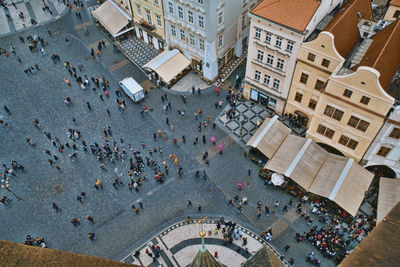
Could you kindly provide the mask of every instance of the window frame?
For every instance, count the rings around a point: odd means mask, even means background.
[[[299,102],[297,103],[301,103],[303,96],[303,94],[299,92],[296,92],[294,99],[294,101]]]
[[[174,7],[172,2],[168,2],[168,10],[170,14],[174,14]]]
[[[308,81],[309,77],[309,75],[303,72],[302,71],[301,76],[299,82],[304,84],[306,85]]]
[[[343,93],[343,97],[344,96],[348,98],[351,98],[353,91],[348,89],[345,89]]]
[[[254,38],[258,40],[260,40],[261,36],[261,34],[262,30],[258,28],[255,28],[255,33]]]
[[[279,36],[276,38],[275,45],[275,47],[281,48],[282,46],[282,44],[283,38]]]
[[[175,34],[177,34],[176,30],[176,26],[174,25],[170,25],[171,35],[176,36],[174,37],[178,36]]]
[[[270,32],[266,32],[265,42],[269,44],[271,43],[272,38],[272,34]]]
[[[177,8],[178,12],[178,18],[180,19],[184,19],[184,10],[182,6],[178,6]]]
[[[273,66],[274,59],[274,55],[270,54],[267,55],[267,60],[266,64],[272,66]]]
[[[187,10],[188,20],[189,23],[194,24],[194,12],[191,10]]]
[[[309,52],[307,57],[307,61],[308,60],[312,62],[314,62],[316,57],[316,55],[314,54]]]
[[[152,22],[152,20],[151,11],[147,9],[145,9],[146,14],[147,22],[149,25],[153,25]]]
[[[394,127],[388,136],[391,138],[398,139],[400,139],[400,128],[398,128]]]
[[[202,51],[206,50],[205,49],[205,41],[203,39],[199,38],[199,49]]]
[[[204,29],[205,28],[204,23],[204,17],[200,15],[198,15],[198,25],[199,27]]]
[[[138,15],[142,17],[142,15],[141,6],[138,4],[136,4],[136,10],[138,14]]]
[[[292,52],[294,47],[294,42],[292,41],[288,41],[287,44],[286,50],[290,52]]]
[[[224,36],[222,33],[219,37],[218,35],[218,45],[217,43],[218,47],[219,48],[223,47],[224,41]]]
[[[269,86],[271,80],[271,76],[267,74],[264,74],[264,80],[263,84],[267,86]]]
[[[194,35],[189,33],[189,44],[193,46],[195,46],[195,36]]]
[[[318,79],[317,79],[315,84],[314,89],[319,90],[321,90],[323,87],[325,83],[325,82]]]
[[[360,100],[360,104],[361,103],[365,105],[368,105],[371,99],[371,98],[366,96],[362,96]]]
[[[257,59],[256,57],[257,60],[262,62],[264,57],[264,51],[260,50],[258,50],[257,53]]]
[[[222,9],[218,14],[218,25],[219,25],[223,24],[224,20],[223,21],[224,12]]]
[[[325,66],[323,67],[329,68],[330,62],[330,60],[323,58],[322,63],[321,61],[321,66]]]
[[[279,91],[280,81],[279,79],[274,78],[272,89],[277,90],[275,91]]]
[[[284,64],[284,60],[280,58],[279,59],[278,57],[277,62],[276,68],[279,70],[283,71]]]
[[[258,81],[258,83],[259,81],[260,83],[261,73],[259,70],[255,70],[254,80]]]
[[[315,101],[317,100],[311,98],[309,102],[308,107],[309,108],[313,110],[315,110],[316,106],[318,102],[319,101]]]
[[[383,146],[381,146],[377,152],[376,155],[386,158],[389,153],[391,152],[392,148],[387,147]]]
[[[186,41],[186,34],[184,29],[180,28],[179,27],[180,39],[180,40],[185,41]]]

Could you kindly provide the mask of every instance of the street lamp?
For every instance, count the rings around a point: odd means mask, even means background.
[[[22,198],[21,198],[14,193],[10,188],[10,185],[7,180],[5,183],[5,185],[1,185],[1,188],[5,188],[7,191],[11,193],[16,197],[18,201],[22,201]]]

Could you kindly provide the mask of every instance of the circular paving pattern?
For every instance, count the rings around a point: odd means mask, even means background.
[[[120,262],[133,263],[145,266],[186,266],[190,264],[195,257],[201,246],[201,240],[199,233],[201,226],[198,218],[178,222],[163,230],[139,247],[133,250],[125,257]],[[240,228],[243,237],[247,237],[247,243],[244,247],[242,238],[236,239],[234,238],[232,243],[228,243],[223,240],[222,231],[215,232],[217,219],[206,219],[203,223],[203,228],[206,232],[205,243],[206,247],[212,255],[218,254],[217,260],[225,266],[234,267],[238,267],[250,257],[254,253],[260,249],[263,245],[267,245],[276,255],[279,259],[280,255],[272,246],[259,236],[253,232],[239,225],[235,228]],[[146,250],[152,252],[151,246],[158,246],[161,248],[160,257],[153,263],[153,257],[146,254]],[[135,251],[140,251],[139,257],[134,256]]]

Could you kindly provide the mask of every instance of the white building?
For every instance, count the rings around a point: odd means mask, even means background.
[[[163,0],[166,38],[167,45],[170,49],[177,48],[191,61],[192,68],[196,71],[202,74],[204,79],[212,81],[218,77],[218,71],[230,60],[241,55],[243,50],[243,46],[247,45],[248,28],[249,25],[247,16],[248,10],[255,6],[256,0]]]
[[[390,115],[388,119],[383,126],[363,158],[367,162],[365,166],[367,167],[378,166],[386,166],[393,170],[396,174],[397,178],[400,178],[400,106],[397,106]]]
[[[324,17],[332,11],[342,0],[282,0],[278,1],[272,0],[264,0],[249,12],[250,22],[250,32],[246,71],[244,86],[244,94],[245,98],[250,99],[274,110],[281,115],[284,109],[291,83],[300,46],[303,42],[314,30]]]

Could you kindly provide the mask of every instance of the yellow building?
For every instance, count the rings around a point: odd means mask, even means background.
[[[164,50],[166,45],[165,42],[165,28],[163,8],[163,0],[124,0],[129,3],[129,9],[133,17],[133,23],[135,27],[135,32],[136,36],[146,43],[153,45],[155,49],[160,50],[158,49]]]
[[[398,48],[400,27],[398,21],[388,26],[371,38],[365,38],[360,43],[360,36],[365,33],[360,31],[357,25],[361,22],[362,25],[373,25],[371,8],[368,0],[353,0],[343,6],[324,30],[313,40],[302,44],[300,49],[296,67],[293,77],[285,113],[294,114],[304,126],[308,127],[307,136],[320,143],[327,145],[356,160],[360,161],[384,123],[385,117],[393,105],[395,99],[386,92],[392,78],[395,73],[400,62],[400,52]]]
[[[384,20],[392,21],[398,19],[400,19],[400,0],[391,0],[390,3],[389,7],[385,15]]]

